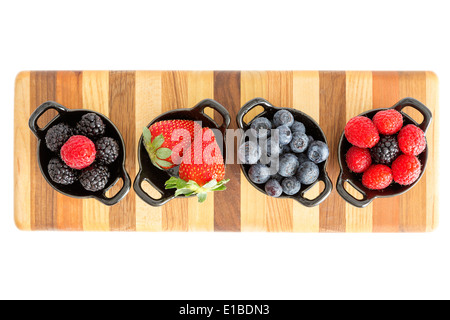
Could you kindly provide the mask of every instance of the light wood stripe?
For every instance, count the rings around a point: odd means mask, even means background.
[[[293,74],[293,107],[307,114],[319,123],[320,117],[320,104],[319,71],[295,71]],[[293,232],[319,232],[319,206],[311,208],[305,207],[296,201],[293,202]],[[311,190],[311,194],[318,195],[320,191],[320,187],[317,183]]]
[[[346,122],[355,116],[365,111],[372,109],[373,105],[372,100],[372,72],[366,72],[346,71]],[[371,204],[365,208],[357,208],[347,203],[345,204],[346,220],[346,232],[372,232],[373,224],[373,219],[372,215],[373,211],[373,204]],[[349,191],[353,196],[357,197],[359,193],[353,189]]]
[[[328,140],[329,148],[331,150],[327,168],[331,181],[336,182],[340,170],[337,158],[337,149],[340,136],[345,125],[346,112],[344,111],[346,106],[346,79],[345,72],[320,72],[320,125]],[[320,205],[320,232],[344,232],[346,227],[345,214],[345,203],[340,196],[336,192],[332,192],[328,198]]]
[[[427,177],[426,190],[426,210],[427,214],[426,221],[426,232],[434,231],[437,227],[439,222],[439,187],[439,175],[434,173],[439,172],[439,154],[438,150],[439,142],[439,138],[438,138],[440,117],[438,103],[439,85],[437,76],[432,72],[426,72],[426,105],[432,110],[434,110],[432,124],[427,132],[427,136],[429,155],[426,172]]]
[[[57,227],[56,222],[56,214],[57,202],[56,193],[41,174],[38,163],[37,154],[37,138],[30,132],[31,137],[30,142],[30,146],[33,151],[30,158],[31,174],[30,182],[32,186],[30,194],[31,208],[31,228],[34,230],[53,230]],[[40,105],[45,102],[50,100],[54,101],[56,97],[55,93],[56,85],[56,72],[42,72],[31,72],[31,80],[30,85],[31,89],[30,100],[30,115]],[[47,123],[56,116],[54,111],[48,111],[41,116],[42,123]]]
[[[117,127],[121,133],[126,147],[126,155],[125,166],[131,178],[136,176],[136,140],[135,106],[135,72],[111,72],[109,77],[109,98],[110,118]],[[130,192],[118,203],[110,208],[110,228],[114,231],[136,231],[136,203],[135,198],[136,196],[134,192]]]
[[[198,201],[197,197],[189,198],[188,200],[188,219],[189,231],[214,231],[214,193],[208,193],[206,201],[200,204]],[[188,94],[186,107],[192,107],[202,100],[209,98],[214,98],[214,73],[211,71],[193,71],[188,73],[187,78]],[[209,108],[205,110],[206,114],[214,118],[214,111]]]
[[[425,173],[416,185],[406,193],[400,196],[400,230],[406,232],[422,232],[426,231],[426,218],[427,220],[426,208],[427,174]],[[426,104],[426,77],[425,72],[400,72],[399,81],[400,97],[412,97]],[[417,110],[410,110],[409,114],[414,118],[414,116],[420,114]],[[413,201],[410,199],[416,199]]]
[[[245,201],[241,201],[241,231],[267,231],[266,204],[266,195],[262,193],[252,186],[247,180],[245,176],[241,172],[241,199],[245,199]],[[267,98],[268,86],[267,72],[261,72],[245,71],[241,73],[241,106],[250,100],[258,97]],[[248,113],[250,118],[256,116],[257,113],[256,108]]]
[[[231,150],[227,150],[227,158],[233,160],[227,161],[226,174],[226,178],[231,179],[227,184],[227,190],[224,192],[220,192],[214,195],[215,206],[214,219],[215,231],[241,231],[241,216],[240,209],[241,205],[240,190],[240,181],[241,173],[240,166],[237,161],[237,148],[238,140],[234,144],[233,158],[231,158]],[[238,112],[241,106],[240,95],[240,72],[233,71],[229,72],[220,71],[214,73],[214,99],[223,105],[229,111],[231,119],[230,129],[237,129],[238,127],[235,120]]]
[[[188,107],[188,73],[183,71],[164,71],[162,74],[162,112],[169,111],[175,109]],[[189,225],[188,215],[189,205],[189,199],[178,198],[171,201],[169,205],[162,206],[162,219],[163,231],[189,231]]]
[[[136,126],[136,143],[138,142],[140,137],[142,134],[142,128],[146,126],[151,121],[162,113],[161,102],[161,72],[157,71],[136,71],[136,112],[135,116]],[[152,207],[136,196],[136,227],[137,231],[162,231],[162,207]],[[139,167],[139,162],[136,156],[136,173]],[[132,181],[135,177],[131,177]],[[134,192],[132,189],[130,192]]]
[[[83,109],[93,110],[109,117],[109,71],[84,71],[82,78],[82,91]],[[109,218],[109,207],[94,199],[82,199],[83,215],[83,229],[86,231],[110,231]]]
[[[20,230],[31,230],[31,203],[30,201],[31,187],[30,183],[21,183],[24,181],[29,181],[31,174],[31,153],[36,151],[24,146],[30,146],[30,140],[36,138],[29,132],[28,123],[29,113],[23,110],[30,110],[30,72],[20,72],[16,78],[15,85],[14,132],[14,196],[15,224]]]
[[[70,109],[81,109],[83,104],[82,101],[82,72],[61,71],[56,74],[56,101],[62,105]],[[83,203],[78,199],[69,197],[58,192],[56,194],[57,204],[56,213],[57,229],[71,231],[79,231],[83,230]]]
[[[267,223],[266,221],[267,231],[274,232],[293,232],[293,199],[277,199],[272,197],[266,196],[266,215]],[[289,71],[268,71],[268,85],[267,100],[274,105],[278,107],[286,107],[293,108],[293,94],[292,90],[293,86],[293,73]]]
[[[399,83],[399,77],[398,72],[372,72],[372,84],[373,108],[387,108],[391,107],[400,100]],[[400,197],[393,197],[389,198],[379,198],[373,201],[373,232],[399,232],[399,226],[400,202]]]

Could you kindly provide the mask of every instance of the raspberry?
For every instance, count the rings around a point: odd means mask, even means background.
[[[409,155],[416,156],[423,152],[426,147],[426,141],[424,133],[421,129],[414,125],[410,124],[401,129],[398,135],[398,141],[400,149],[404,154]]]
[[[62,146],[60,154],[63,161],[70,167],[74,169],[82,169],[87,167],[93,163],[96,155],[96,151],[94,143],[88,138],[84,136],[78,135],[73,136]]]
[[[387,188],[391,184],[393,180],[393,176],[392,171],[388,166],[380,164],[376,164],[378,165],[373,165],[368,168],[364,173],[362,178],[362,182],[364,186],[370,189],[375,190],[381,190]]]
[[[348,141],[352,144],[358,147],[363,148],[371,148],[377,144],[379,140],[379,134],[377,129],[373,123],[369,118],[362,116],[358,116],[349,120],[345,128],[345,135]]]
[[[391,135],[396,133],[402,128],[403,124],[403,117],[400,112],[393,109],[386,110],[380,111],[376,113],[372,120],[378,130],[382,134],[387,135]]]
[[[361,173],[367,170],[370,166],[372,162],[371,156],[369,150],[364,148],[360,148],[355,146],[352,146],[348,151],[346,155],[346,161],[348,168],[352,171],[356,173]]]
[[[409,155],[400,155],[392,164],[392,169],[394,181],[402,185],[409,185],[416,181],[420,175],[421,171],[421,165],[419,160],[415,156]]]

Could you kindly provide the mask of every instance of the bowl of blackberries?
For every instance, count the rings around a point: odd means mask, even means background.
[[[402,194],[411,189],[420,179],[425,171],[428,155],[426,132],[432,120],[432,112],[418,100],[411,98],[404,98],[390,108],[382,108],[367,111],[350,119],[347,123],[340,139],[338,150],[338,158],[341,171],[336,186],[338,193],[349,203],[356,207],[362,208],[367,206],[376,198],[390,197]],[[420,125],[408,115],[401,111],[406,107],[411,107],[422,113],[423,120]],[[346,181],[362,195],[359,199],[348,192],[343,185]]]
[[[276,107],[266,100],[261,98],[255,98],[246,103],[238,112],[237,121],[239,128],[243,130],[243,135],[238,148],[238,158],[243,172],[248,181],[257,189],[266,195],[277,198],[288,198],[293,199],[305,206],[310,207],[318,205],[327,198],[332,189],[332,184],[326,171],[327,162],[329,155],[329,151],[326,137],[316,121],[306,114],[296,109]],[[322,192],[314,199],[305,198],[305,194],[319,181],[323,182],[325,186]],[[265,110],[247,123],[244,120],[245,115],[256,107],[261,107]]]
[[[48,183],[57,191],[65,195],[76,198],[94,198],[107,205],[113,205],[120,201],[128,193],[131,184],[129,176],[125,169],[125,148],[123,139],[118,129],[108,118],[101,114],[90,110],[72,110],[52,101],[48,101],[39,106],[29,118],[29,127],[38,139],[37,148],[37,158],[41,172]],[[39,118],[50,109],[56,110],[58,114],[43,128],[39,128],[37,123]],[[123,186],[113,197],[107,197],[106,192],[121,179],[123,180]]]

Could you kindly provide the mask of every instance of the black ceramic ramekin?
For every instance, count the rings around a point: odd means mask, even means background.
[[[97,112],[85,109],[72,110],[52,101],[48,101],[39,106],[30,117],[29,122],[29,127],[38,139],[37,148],[37,158],[41,172],[49,184],[57,191],[65,195],[75,198],[94,198],[106,205],[110,206],[119,202],[129,192],[131,185],[131,180],[125,168],[125,145],[122,137],[116,126],[105,116]],[[104,189],[96,192],[87,191],[78,183],[67,185],[58,184],[52,181],[48,173],[48,162],[56,155],[46,148],[45,137],[48,129],[57,124],[63,122],[74,127],[83,115],[89,113],[95,113],[101,118],[105,125],[105,136],[115,139],[119,144],[120,149],[118,158],[112,164],[108,165],[110,172],[110,177],[107,184]],[[54,109],[59,113],[43,128],[39,128],[37,124],[38,119],[49,109]],[[107,190],[111,188],[121,177],[123,180],[123,185],[119,192],[109,199],[106,195]]]
[[[143,137],[141,136],[138,146],[138,156],[140,168],[138,173],[134,181],[133,187],[138,196],[149,205],[154,206],[160,206],[175,198],[175,189],[165,189],[165,182],[171,177],[168,171],[161,170],[157,168],[152,164],[149,156],[143,144]],[[202,127],[208,127],[212,129],[217,129],[221,132],[224,143],[219,143],[224,159],[226,159],[226,149],[225,140],[226,132],[231,120],[228,111],[220,104],[216,101],[211,99],[204,99],[191,109],[178,109],[167,112],[159,116],[150,122],[147,127],[149,127],[157,122],[167,120],[189,120],[201,122]],[[214,120],[203,112],[208,106],[218,112],[222,116],[223,120],[221,127]],[[160,199],[155,199],[142,189],[142,184],[145,180],[162,195]],[[176,198],[185,198],[185,196],[179,196]]]
[[[405,186],[395,183],[383,190],[371,190],[363,186],[361,181],[362,175],[351,172],[348,168],[346,164],[345,156],[351,145],[345,137],[345,130],[341,136],[338,147],[338,158],[341,171],[337,181],[336,188],[339,194],[349,203],[356,207],[362,208],[367,206],[376,198],[390,197],[402,194],[411,189],[420,179],[425,171],[428,155],[428,147],[418,156],[421,166],[421,173],[418,179],[411,185]],[[365,116],[371,119],[378,111],[390,109],[394,109],[400,112],[403,117],[404,125],[413,124],[417,126],[426,133],[432,119],[432,114],[430,110],[418,100],[411,98],[404,98],[390,108],[383,108],[371,110],[362,113],[358,116]],[[423,122],[419,125],[409,116],[400,110],[406,107],[412,107],[419,111],[423,116]],[[347,182],[362,194],[363,198],[360,200],[351,195],[344,187],[344,182]]]
[[[293,115],[295,120],[302,122],[305,126],[307,134],[312,136],[315,140],[322,141],[328,144],[325,135],[315,120],[306,114],[298,110],[289,108],[278,108],[274,106],[266,100],[261,98],[255,98],[246,103],[239,111],[237,117],[237,123],[240,129],[246,131],[249,129],[250,125],[244,122],[244,116],[254,108],[260,106],[264,108],[264,111],[256,117],[263,117],[272,118],[277,111],[284,109],[290,111]],[[317,206],[328,197],[332,190],[332,183],[326,171],[327,161],[318,164],[320,172],[318,179],[316,182],[310,185],[302,185],[301,189],[298,194],[291,196],[283,195],[278,198],[287,198],[295,200],[307,207]],[[314,199],[308,199],[304,197],[305,193],[320,181],[324,181],[325,186],[324,190]],[[248,176],[248,171],[252,165],[245,164],[241,164],[241,168],[246,178],[256,189],[265,194],[264,185],[255,184]]]

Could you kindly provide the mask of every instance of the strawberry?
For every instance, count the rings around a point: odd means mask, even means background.
[[[183,195],[188,196],[196,194],[200,203],[206,201],[207,192],[216,191],[221,191],[226,189],[225,185],[230,179],[225,180],[225,167],[223,157],[212,130],[208,128],[202,128],[201,136],[197,135],[189,150],[184,154],[179,170],[179,178],[171,177],[166,183],[166,189],[171,189],[176,188],[175,196]]]
[[[158,168],[164,170],[172,168],[181,163],[181,159],[184,151],[188,149],[194,139],[195,132],[201,130],[201,126],[196,122],[188,120],[167,120],[154,123],[150,128],[144,127],[143,132],[144,145],[153,164]]]

